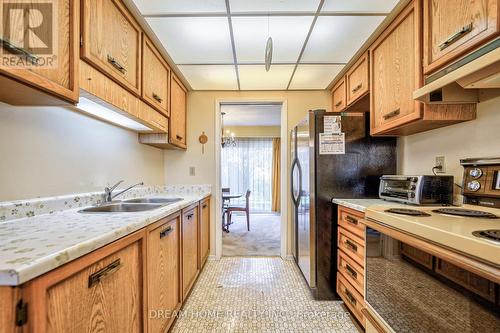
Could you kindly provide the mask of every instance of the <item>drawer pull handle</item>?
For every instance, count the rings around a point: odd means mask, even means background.
[[[116,59],[109,55],[107,57],[108,62],[119,71],[123,74],[125,74],[126,70]]]
[[[176,135],[177,140],[181,140],[184,138],[182,136],[178,135]]]
[[[353,243],[349,240],[345,240],[345,242],[344,242],[347,247],[356,252],[357,252],[358,246]]]
[[[187,219],[189,220],[195,215],[193,214],[189,214],[188,216],[187,214]]]
[[[358,220],[354,218],[351,216],[347,215],[346,217],[346,221],[349,223],[350,223],[354,225],[358,225]]]
[[[464,26],[450,36],[440,44],[439,43],[439,48],[441,51],[445,49],[464,36],[471,32],[473,27],[472,22]]]
[[[121,261],[122,260],[118,259],[111,263],[107,266],[89,276],[88,287],[89,288],[102,281],[101,280],[109,276],[117,271],[121,268]]]
[[[357,272],[351,267],[347,264],[345,264],[345,270],[355,279],[357,279]]]
[[[202,207],[203,208],[207,208],[207,204],[203,204]]]
[[[25,58],[27,62],[28,61],[33,65],[38,65],[38,62],[39,58],[22,48],[16,46],[6,39],[0,38],[0,47],[1,47],[5,49],[9,52],[13,54],[18,55],[23,58]]]
[[[395,110],[388,113],[384,115],[383,116],[384,120],[387,120],[394,117],[399,115],[400,114],[400,110],[399,108]]]
[[[343,102],[342,100],[338,102],[335,104],[335,107],[339,107]]]
[[[163,99],[158,95],[155,93],[153,93],[152,96],[157,102],[162,103]]]
[[[345,289],[345,293],[349,301],[352,305],[356,306],[357,302],[353,295],[352,294],[349,290]]]
[[[160,232],[160,239],[161,239],[169,235],[173,230],[172,226],[168,226],[166,229]]]
[[[359,84],[355,87],[352,89],[353,94],[354,93],[358,91],[362,88],[362,83]]]

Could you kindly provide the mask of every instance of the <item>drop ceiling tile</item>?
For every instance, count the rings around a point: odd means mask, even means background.
[[[390,12],[398,2],[400,0],[372,0],[368,1],[364,0],[350,0],[346,1],[332,0],[326,0],[323,6],[321,11],[322,13],[329,12],[345,12],[386,13]]]
[[[224,17],[164,17],[158,18],[154,17],[146,19],[152,29],[176,64],[192,64],[233,63],[233,58],[229,30],[228,20]]]
[[[383,20],[386,16],[320,16],[316,22],[302,58],[300,62],[335,62],[346,63],[363,44]]]
[[[290,86],[290,89],[326,89],[335,77],[342,69],[345,65],[313,65],[308,64],[304,65],[299,65],[295,73]]]
[[[268,17],[232,17],[237,59],[239,63],[243,63],[256,62],[263,63],[264,61],[266,43],[269,36],[273,37],[273,62],[296,62],[312,22],[313,16],[289,16],[285,17],[269,17],[269,35],[268,33]]]
[[[239,65],[239,73],[241,90],[284,90],[287,86],[294,68],[294,65],[281,65],[273,64],[269,72],[266,72],[264,65]]]
[[[191,13],[226,13],[225,0],[147,0],[133,0],[140,11],[143,15],[154,14],[168,14]]]
[[[234,65],[180,65],[178,67],[194,90],[238,90],[236,73]]]
[[[251,12],[309,12],[313,13],[316,12],[320,2],[319,0],[282,0],[278,1],[274,0],[229,0],[232,13]]]

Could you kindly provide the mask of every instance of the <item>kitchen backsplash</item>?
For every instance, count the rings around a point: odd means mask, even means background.
[[[61,196],[38,198],[26,200],[0,202],[0,223],[6,221],[22,218],[31,217],[44,214],[50,214],[59,211],[101,204],[104,198],[104,192],[93,192],[89,193],[72,194]],[[135,188],[125,193],[118,198],[121,200],[149,196],[161,195],[176,196],[180,196],[184,194],[204,193],[211,192],[211,185],[169,185],[165,186],[147,186]],[[121,189],[116,189],[117,194]]]

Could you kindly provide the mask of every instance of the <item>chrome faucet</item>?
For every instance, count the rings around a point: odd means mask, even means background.
[[[115,194],[111,193],[122,183],[123,183],[123,180],[121,180],[111,187],[106,187],[104,191],[105,197],[105,202],[112,202],[114,198],[124,193],[137,186],[141,186],[144,185],[144,181],[133,185]]]

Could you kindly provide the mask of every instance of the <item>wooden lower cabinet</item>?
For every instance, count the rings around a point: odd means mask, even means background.
[[[186,298],[190,291],[199,273],[198,256],[198,204],[196,204],[183,210],[182,217],[182,228],[181,226],[182,234],[182,280],[183,298]]]
[[[401,242],[400,245],[400,250],[403,255],[412,260],[422,265],[431,270],[433,269],[433,256],[423,251],[409,245]]]
[[[148,332],[166,332],[173,322],[175,311],[179,309],[182,303],[181,282],[181,214],[178,213],[154,224],[148,228],[147,249],[148,253],[147,262],[148,292]]]
[[[203,267],[209,255],[210,249],[210,199],[208,198],[200,202],[199,227],[199,268]]]

